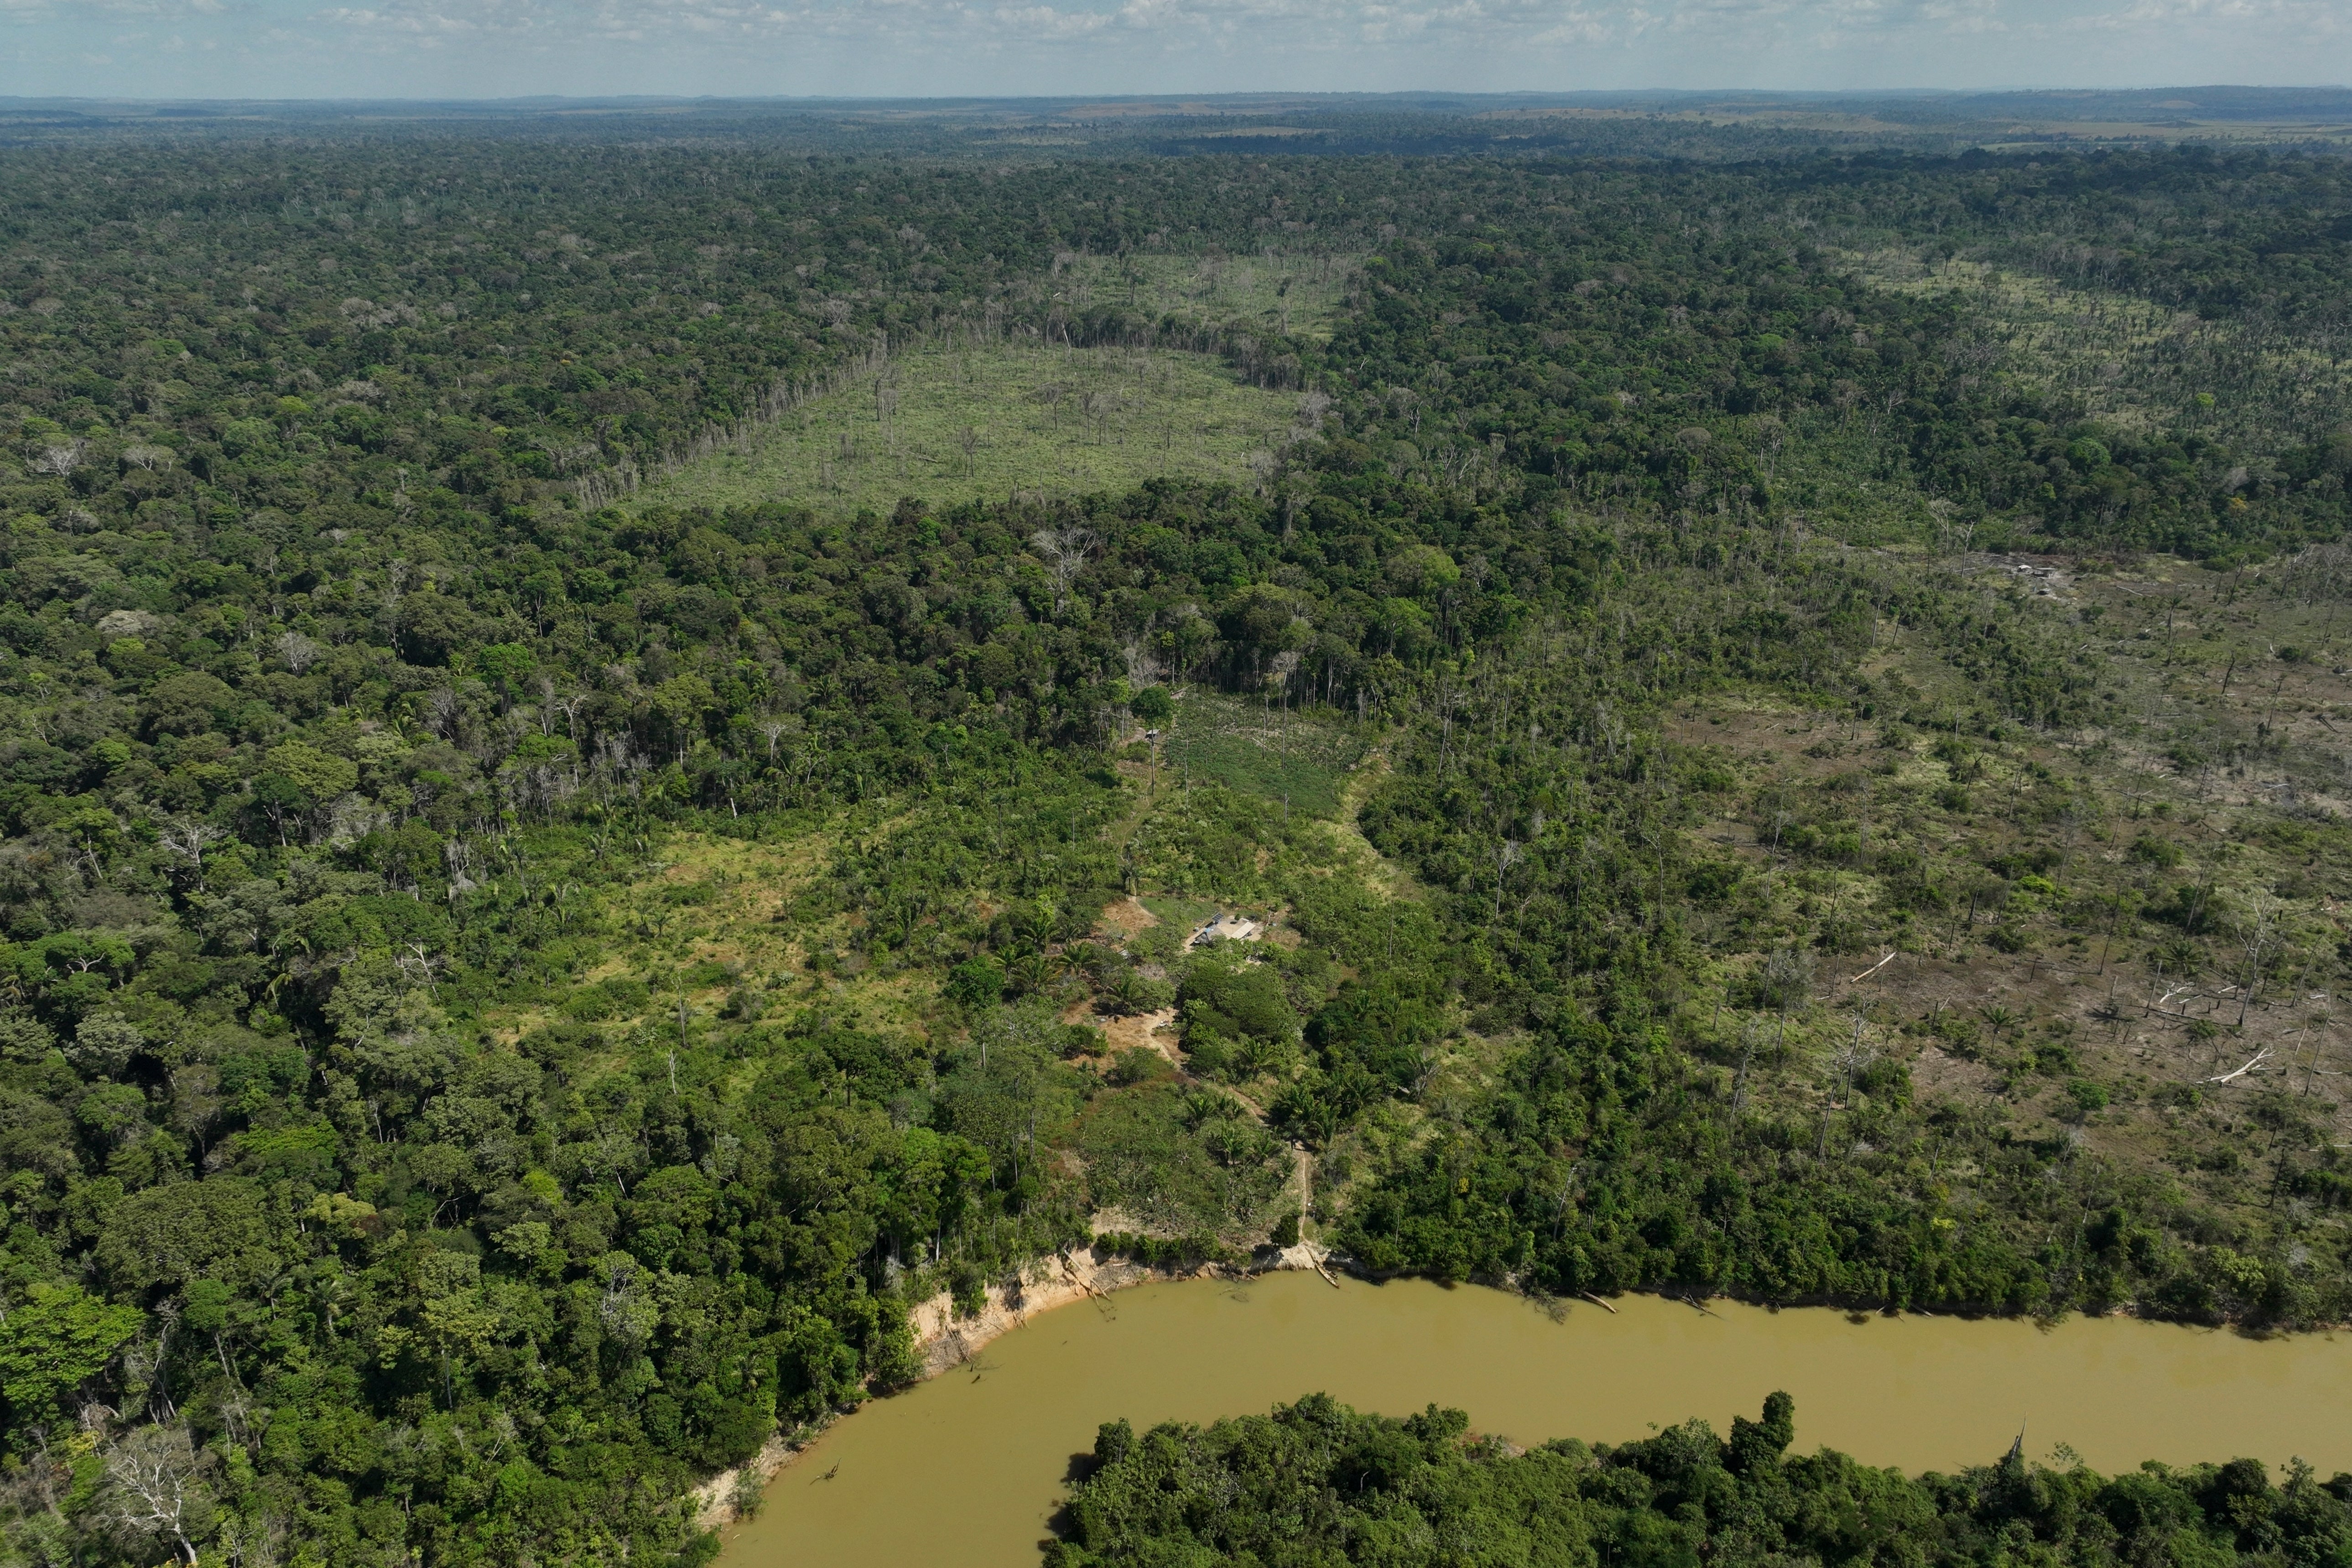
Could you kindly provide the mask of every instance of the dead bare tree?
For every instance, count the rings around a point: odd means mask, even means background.
[[[169,854],[184,864],[200,890],[203,886],[203,853],[207,847],[228,835],[226,829],[192,820],[184,820],[165,825],[158,833],[158,844]]]
[[[1853,1034],[1851,1040],[1840,1046],[1835,1057],[1835,1065],[1843,1083],[1837,1097],[1825,1096],[1815,1157],[1824,1158],[1832,1110],[1852,1102],[1853,1087],[1857,1074],[1875,1059],[1876,1051],[1864,1040],[1864,1021],[1857,1015],[1853,1020]]]
[[[446,686],[439,686],[426,694],[425,721],[428,729],[444,738],[454,742],[458,737],[462,726],[463,707],[455,692]]]
[[[389,637],[397,638],[399,627],[399,611],[409,569],[404,559],[396,558],[386,566],[383,606],[386,632]]]
[[[200,1479],[201,1460],[184,1427],[151,1425],[130,1433],[114,1445],[104,1468],[112,1490],[112,1517],[127,1532],[144,1538],[168,1539],[179,1560],[194,1568],[200,1559],[192,1534],[202,1532],[202,1522],[210,1511],[210,1500]]]
[[[1733,1084],[1730,1099],[1730,1110],[1735,1120],[1746,1103],[1747,1080],[1759,1031],[1756,1019],[1750,1019],[1742,1024],[1742,1056]]]
[[[1510,868],[1525,858],[1525,846],[1506,837],[1498,841],[1496,851],[1496,882],[1490,924],[1498,925],[1506,875]]]
[[[1063,612],[1070,585],[1084,567],[1098,540],[1092,531],[1081,526],[1070,524],[1056,528],[1040,528],[1031,536],[1030,543],[1034,553],[1045,562],[1052,578],[1055,593],[1055,612],[1057,617]]]
[[[1061,407],[1069,389],[1058,382],[1044,383],[1028,394],[1029,401],[1047,407],[1052,419],[1052,428],[1058,432]]]
[[[1114,393],[1099,391],[1089,391],[1081,394],[1079,401],[1080,413],[1089,424],[1095,427],[1098,444],[1106,441],[1109,417],[1117,406]]]
[[[2283,943],[2280,928],[2281,901],[2268,891],[2257,891],[2248,898],[2244,915],[2240,927],[2243,944],[2244,978],[2239,999],[2238,1025],[2242,1026],[2248,1007],[2261,983],[2264,968],[2277,954]]]
[[[78,439],[66,442],[55,442],[46,444],[28,465],[34,473],[52,476],[62,478],[68,476],[81,465],[87,444]]]
[[[761,718],[755,727],[757,732],[766,739],[768,758],[772,764],[775,759],[779,741],[784,735],[796,732],[800,727],[799,720],[771,716]]]
[[[300,675],[325,653],[322,645],[298,631],[289,630],[281,634],[273,644],[291,673]]]
[[[1287,540],[1294,533],[1298,514],[1314,498],[1318,492],[1312,480],[1306,475],[1296,472],[1284,474],[1278,483],[1276,494],[1283,509],[1283,538]]]

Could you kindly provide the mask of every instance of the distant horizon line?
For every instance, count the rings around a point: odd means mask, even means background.
[[[2039,85],[1807,89],[1727,87],[1476,90],[1437,89],[1266,89],[1150,92],[965,93],[828,94],[641,93],[530,94],[507,96],[339,95],[300,97],[0,93],[0,105],[253,106],[360,105],[511,107],[555,105],[734,104],[808,107],[903,104],[968,104],[1164,103],[1431,99],[1473,100],[1837,99],[1964,98],[2056,95],[2090,99],[2165,93],[2341,93],[2352,97],[2352,84],[2321,83],[2160,83],[2132,87]]]

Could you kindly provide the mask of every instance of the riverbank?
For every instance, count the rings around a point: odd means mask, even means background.
[[[1118,1257],[1098,1257],[1089,1249],[1035,1260],[1024,1268],[1017,1286],[988,1286],[979,1310],[959,1315],[950,1294],[940,1291],[908,1310],[924,1383],[971,1362],[982,1348],[1044,1313],[1140,1286],[1210,1278],[1241,1281],[1268,1273],[1313,1272],[1336,1288],[1335,1252],[1305,1239],[1287,1249],[1260,1252],[1245,1268],[1211,1262],[1181,1269],[1153,1267]],[[768,1485],[839,1417],[830,1416],[787,1437],[774,1435],[750,1462],[715,1476],[694,1490],[698,1530],[721,1529],[742,1520],[741,1500]],[[1654,1291],[1630,1292],[1614,1301],[1586,1293],[1549,1306],[1555,1315],[1566,1305],[1580,1301],[1615,1317],[1628,1300],[1676,1305],[1704,1316],[1717,1316],[1717,1306],[1748,1308],[1769,1313],[1821,1312],[1855,1322],[1889,1314],[1885,1305],[1825,1299],[1773,1301],[1725,1294],[1706,1298]],[[2056,1321],[1987,1309],[1907,1310],[1893,1316],[2021,1323],[2047,1331]],[[2102,1314],[2071,1312],[2064,1315],[2091,1321],[2102,1317],[2162,1323],[2123,1303]],[[2230,1332],[2253,1340],[2274,1337],[2231,1325],[2173,1323],[2189,1332]],[[1349,1277],[1375,1286],[1407,1278],[1362,1275],[1338,1264]],[[1524,1296],[1507,1282],[1480,1285],[1535,1304],[1543,1299]],[[2332,1339],[2342,1327],[2331,1324],[2307,1333]]]
[[[2121,1318],[2081,1318],[2052,1328],[2026,1321],[1751,1306],[1717,1298],[1704,1311],[1658,1295],[1623,1295],[1602,1306],[1417,1279],[1345,1279],[1339,1290],[1297,1270],[1244,1277],[1141,1282],[1077,1312],[1024,1310],[1027,1333],[1007,1333],[930,1380],[834,1423],[768,1493],[759,1516],[730,1531],[717,1568],[1034,1568],[1069,1467],[1104,1421],[1203,1423],[1323,1392],[1359,1409],[1406,1414],[1433,1403],[1468,1412],[1475,1430],[1525,1448],[1558,1437],[1618,1444],[1696,1416],[1722,1433],[1779,1389],[1798,1401],[1797,1452],[1826,1447],[1912,1475],[1995,1463],[2024,1430],[2029,1460],[2064,1463],[2070,1452],[2102,1472],[2248,1457],[2275,1467],[2301,1455],[2323,1476],[2352,1469],[2352,1335],[2303,1335],[2276,1341]]]
[[[1310,1271],[1337,1285],[1328,1265],[1331,1253],[1313,1241],[1303,1240],[1293,1247],[1259,1255],[1246,1270],[1209,1262],[1179,1270],[1154,1267],[1117,1257],[1098,1258],[1089,1249],[1033,1260],[1012,1287],[989,1286],[979,1311],[958,1315],[952,1296],[944,1291],[919,1303],[908,1312],[925,1381],[968,1362],[981,1348],[1040,1314],[1144,1284],[1223,1276],[1241,1278],[1269,1272]],[[715,1475],[692,1492],[697,1531],[723,1529],[742,1519],[745,1492],[765,1488],[832,1424],[827,1422],[799,1430],[790,1437],[774,1434],[750,1461]]]
[[[1021,1283],[1010,1290],[991,1286],[980,1312],[957,1317],[951,1298],[944,1291],[916,1306],[910,1315],[927,1378],[967,1361],[976,1350],[1040,1313],[1141,1284],[1207,1277],[1247,1277],[1269,1272],[1314,1271],[1331,1281],[1328,1250],[1311,1241],[1302,1241],[1290,1248],[1264,1253],[1246,1269],[1209,1262],[1181,1270],[1155,1268],[1119,1258],[1097,1259],[1091,1251],[1041,1260],[1025,1270]]]

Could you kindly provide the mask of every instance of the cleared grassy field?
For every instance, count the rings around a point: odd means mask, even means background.
[[[1889,249],[1852,256],[1859,277],[1874,287],[1935,298],[1958,298],[1980,322],[1972,371],[1993,370],[2032,386],[2078,396],[2092,417],[2124,429],[2170,428],[2256,444],[2293,444],[2352,416],[2352,379],[2344,369],[2352,339],[2342,323],[2289,324],[2261,319],[2208,320],[2124,293],[2084,288],[1960,258],[1937,263],[1912,250]]]
[[[1339,814],[1346,774],[1362,758],[1363,744],[1352,727],[1320,714],[1279,714],[1245,700],[1196,689],[1181,699],[1163,742],[1165,764],[1170,769],[1279,803],[1302,815],[1328,819]]]
[[[1297,413],[1298,396],[1244,385],[1223,362],[1209,356],[1154,350],[1070,349],[998,343],[918,349],[785,415],[744,450],[717,453],[636,492],[635,505],[719,506],[784,500],[828,511],[884,510],[906,495],[942,503],[1022,492],[1072,494],[1124,487],[1162,475],[1245,482],[1287,434]]]
[[[1068,254],[1057,259],[1055,287],[1073,306],[1116,305],[1208,326],[1244,327],[1317,339],[1327,339],[1361,258],[1354,256],[1227,256],[1140,253],[1117,256]]]

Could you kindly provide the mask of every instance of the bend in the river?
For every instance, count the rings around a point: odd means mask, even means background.
[[[1526,1445],[1558,1437],[1621,1441],[1696,1415],[1723,1430],[1778,1387],[1796,1397],[1799,1449],[1835,1447],[1868,1464],[1948,1470],[1997,1458],[2022,1428],[2030,1457],[2044,1458],[2063,1442],[2100,1470],[2247,1456],[2352,1470],[2352,1336],[2312,1335],[2273,1340],[2111,1317],[2042,1327],[2022,1321],[1867,1315],[1713,1302],[1706,1310],[1654,1297],[1621,1298],[1613,1312],[1580,1302],[1557,1320],[1524,1297],[1414,1281],[1331,1287],[1311,1273],[1151,1285],[1041,1315],[954,1371],[843,1419],[774,1481],[761,1516],[732,1532],[721,1568],[856,1568],[919,1563],[930,1568],[1031,1568],[1072,1457],[1089,1448],[1097,1423],[1124,1416],[1140,1428],[1170,1417],[1201,1424],[1321,1390],[1360,1408],[1402,1415],[1433,1402],[1466,1409],[1475,1427]]]

